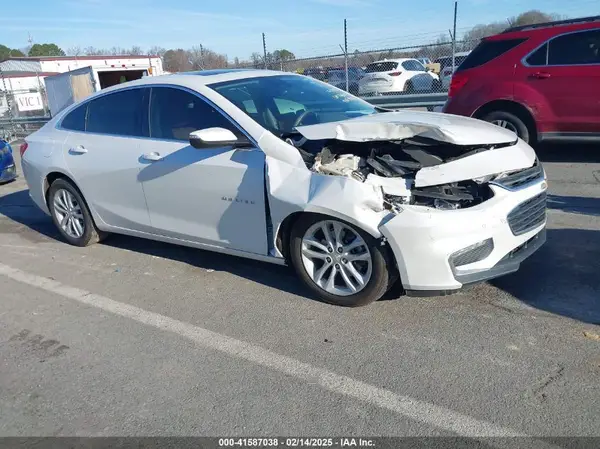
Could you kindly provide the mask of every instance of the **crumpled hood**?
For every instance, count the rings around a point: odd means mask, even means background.
[[[506,144],[517,141],[517,136],[511,131],[480,120],[448,114],[405,110],[403,111],[379,113],[341,121],[296,127],[297,131],[309,140],[334,139],[345,141],[359,142],[385,140],[400,140],[417,136],[433,139],[438,141],[462,146]]]

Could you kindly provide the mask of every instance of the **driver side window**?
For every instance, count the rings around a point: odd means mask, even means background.
[[[155,138],[172,140],[187,141],[191,132],[202,129],[218,127],[227,129],[240,136],[240,131],[222,114],[205,101],[193,94],[180,89],[165,87],[152,87],[150,102],[150,137]]]

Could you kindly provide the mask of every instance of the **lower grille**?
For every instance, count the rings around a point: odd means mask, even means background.
[[[494,248],[493,240],[491,238],[470,246],[455,253],[450,256],[450,262],[455,267],[459,267],[480,261],[488,257],[492,252]]]
[[[507,217],[509,225],[513,234],[517,236],[525,233],[543,224],[546,218],[546,206],[547,194],[545,192],[522,203],[510,212]]]

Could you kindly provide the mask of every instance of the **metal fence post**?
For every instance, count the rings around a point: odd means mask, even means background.
[[[457,17],[457,11],[458,1],[455,1],[454,6],[454,16],[453,25],[452,46],[452,73],[453,75],[456,68],[455,52],[456,54],[456,39]]]
[[[264,67],[266,71],[268,68],[267,59],[267,55],[266,42],[265,33],[262,33],[263,46],[264,58]]]
[[[348,63],[348,52],[347,31],[347,21],[348,20],[344,19],[344,52],[345,66],[346,92],[349,92],[349,82]]]

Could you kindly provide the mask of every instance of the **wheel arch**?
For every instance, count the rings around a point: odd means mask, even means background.
[[[300,217],[308,215],[312,215],[328,217],[344,221],[367,233],[376,239],[382,239],[383,235],[377,227],[367,226],[363,223],[359,222],[355,219],[336,212],[332,210],[319,210],[306,210],[296,211],[289,214],[282,220],[277,229],[275,236],[275,247],[284,258],[289,262],[289,254],[291,230]],[[390,247],[390,254],[395,258]],[[390,246],[386,241],[385,245]]]
[[[70,175],[60,170],[53,170],[47,174],[43,181],[43,194],[46,205],[49,209],[49,200],[48,196],[50,187],[52,183],[59,179],[64,179],[73,185],[77,190],[83,199],[96,225],[99,229],[104,230],[108,227],[93,207],[89,203],[83,191]]]
[[[538,137],[538,132],[536,123],[533,112],[526,106],[521,103],[512,100],[502,99],[500,100],[495,100],[487,103],[479,107],[472,115],[473,118],[481,119],[481,118],[490,113],[496,111],[502,111],[511,113],[522,119],[530,132],[530,139],[536,141]]]
[[[43,189],[44,199],[47,205],[49,200],[48,196],[50,187],[52,183],[59,179],[64,179],[68,181],[75,186],[82,195],[83,197],[81,190],[75,181],[67,174],[61,171],[53,170],[47,174],[44,178],[43,183]]]

